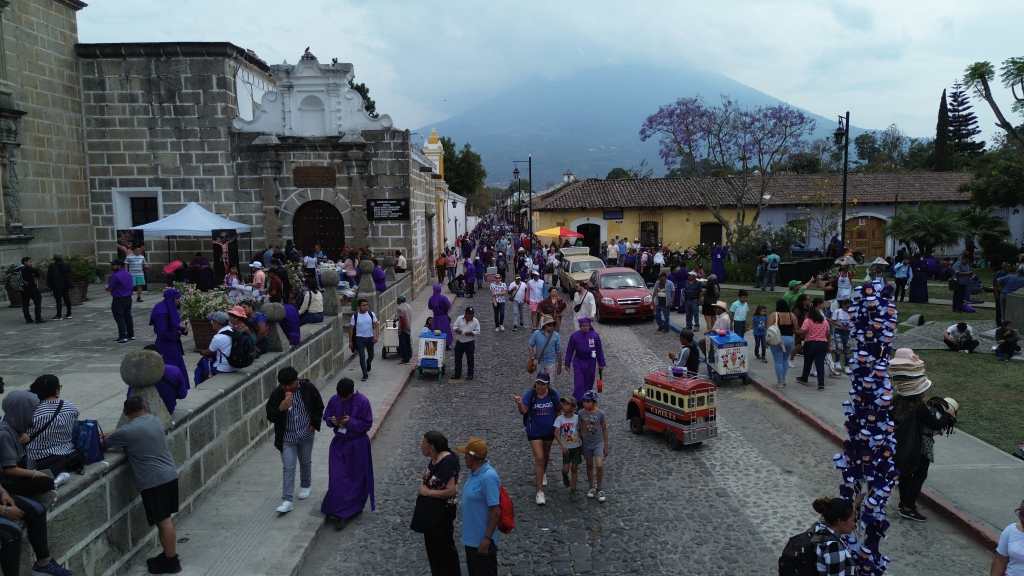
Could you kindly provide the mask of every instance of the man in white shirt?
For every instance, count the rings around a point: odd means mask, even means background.
[[[512,313],[512,330],[515,331],[524,326],[524,318],[526,317],[525,304],[526,306],[527,284],[517,277],[513,277],[513,281],[508,287],[508,291]]]
[[[533,330],[538,329],[541,314],[538,310],[539,303],[545,298],[546,291],[544,288],[544,283],[541,279],[537,270],[531,271],[531,278],[527,283],[527,302],[530,308],[532,325]]]
[[[594,295],[588,289],[588,282],[584,280],[577,282],[577,292],[573,294],[572,301],[574,313],[574,319],[578,325],[579,319],[584,317],[593,319],[596,314],[596,303]]]
[[[455,340],[454,356],[455,360],[455,370],[452,380],[460,380],[462,376],[462,365],[463,355],[466,356],[468,366],[467,379],[472,381],[474,377],[475,351],[475,337],[481,333],[480,323],[474,316],[474,307],[467,307],[463,315],[456,319],[453,326],[453,332]]]
[[[396,256],[395,273],[402,273],[406,271],[407,265],[407,261],[401,250],[396,251]]]
[[[606,265],[611,266],[618,264],[618,250],[617,237],[616,240],[608,243],[607,250],[607,260]]]
[[[361,381],[366,381],[371,370],[374,357],[374,347],[379,338],[379,324],[376,316],[369,308],[369,303],[367,299],[361,297],[358,301],[358,312],[352,316],[350,327],[350,349],[354,352],[358,353],[360,366],[362,373]]]
[[[945,343],[951,351],[958,351],[966,353],[970,353],[974,351],[980,343],[974,336],[973,328],[965,322],[959,322],[948,327],[943,337]]]
[[[201,350],[199,354],[212,360],[212,374],[236,372],[235,368],[230,365],[228,361],[232,348],[231,331],[232,333],[231,320],[226,312],[218,311],[210,314],[208,318],[216,332],[207,350]]]

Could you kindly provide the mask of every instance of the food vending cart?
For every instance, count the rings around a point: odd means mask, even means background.
[[[417,367],[417,374],[422,379],[424,374],[433,375],[440,381],[444,374],[444,359],[446,344],[446,335],[439,330],[433,331],[424,327],[419,336]]]
[[[734,332],[722,334],[711,333],[706,336],[707,346],[706,362],[708,367],[709,378],[716,384],[729,380],[739,380],[746,384],[748,368],[746,353],[747,343],[745,339]]]

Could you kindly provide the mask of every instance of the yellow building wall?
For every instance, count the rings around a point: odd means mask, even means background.
[[[573,230],[581,223],[594,223],[602,226],[602,242],[616,237],[627,237],[631,240],[640,238],[641,222],[649,221],[658,223],[659,242],[670,247],[683,249],[700,244],[700,226],[704,223],[717,223],[716,219],[708,209],[688,209],[638,210],[628,208],[623,211],[623,220],[603,220],[603,210],[534,211],[534,230],[537,231],[556,226],[563,226]],[[731,220],[735,215],[735,210],[723,210],[724,217]]]

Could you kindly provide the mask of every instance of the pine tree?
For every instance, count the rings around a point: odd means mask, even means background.
[[[950,166],[949,140],[950,132],[950,120],[947,105],[947,93],[944,88],[939,106],[934,145],[934,169],[937,171],[944,171],[949,170]]]
[[[963,156],[976,156],[984,150],[985,142],[975,140],[976,136],[981,133],[976,116],[973,112],[968,95],[961,84],[958,82],[953,85],[951,93],[948,98],[949,128],[949,141],[951,151],[955,154]]]

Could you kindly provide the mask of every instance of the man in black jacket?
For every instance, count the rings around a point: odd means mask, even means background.
[[[34,303],[35,323],[43,323],[44,321],[41,316],[41,294],[38,287],[37,280],[41,273],[32,266],[32,259],[24,256],[21,260],[21,266],[20,271],[23,283],[22,292],[22,305],[23,313],[26,323],[34,323],[29,313],[29,299]]]
[[[70,293],[71,283],[71,274],[69,266],[60,255],[53,256],[53,263],[47,268],[47,283],[51,290],[55,301],[56,313],[53,320],[62,320],[62,308],[66,308],[66,314],[63,319],[69,320],[72,318],[71,311]]]
[[[280,515],[293,510],[295,465],[297,460],[300,468],[300,488],[297,499],[304,500],[311,495],[311,455],[316,432],[320,430],[324,407],[321,395],[313,383],[305,379],[299,379],[297,371],[291,366],[279,370],[277,377],[279,385],[272,393],[266,405],[267,417],[274,425],[274,445],[282,453],[283,473],[282,504],[276,509]]]

